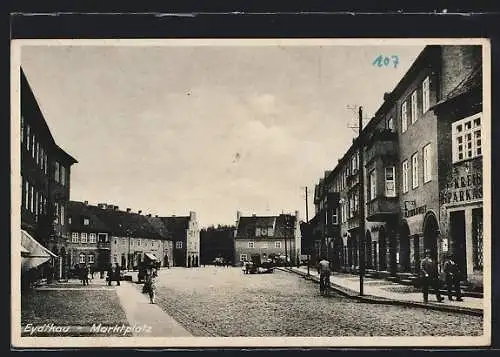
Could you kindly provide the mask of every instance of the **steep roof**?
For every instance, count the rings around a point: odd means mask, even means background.
[[[68,206],[68,214],[71,218],[70,228],[77,231],[84,230],[104,232],[111,232],[110,227],[96,214],[95,210],[98,207],[86,205],[85,203],[76,201],[69,201]],[[89,225],[83,225],[83,218],[89,218]]]
[[[170,238],[174,237],[183,236],[188,228],[189,228],[189,224],[190,216],[171,216],[169,217],[159,217],[168,233]]]
[[[470,92],[475,89],[481,88],[482,84],[482,64],[480,63],[469,73],[463,79],[454,89],[450,91],[446,97],[442,99],[434,105],[431,109],[435,109],[443,104]]]
[[[288,221],[293,229],[296,217],[292,215],[288,214],[281,214],[277,216],[260,216],[240,217],[238,224],[236,239],[249,239],[256,238],[256,228],[261,227],[274,227],[274,235],[267,238],[278,238],[287,236],[288,238],[291,234],[286,234],[285,226],[288,218]]]

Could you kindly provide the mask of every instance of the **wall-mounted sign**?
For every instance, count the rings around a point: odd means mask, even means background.
[[[376,232],[380,231],[380,229],[384,226],[376,225],[378,226],[374,226],[370,228],[371,233],[372,232]]]
[[[414,200],[412,201],[404,201],[404,209],[407,210],[411,210],[416,208],[416,201]]]
[[[447,187],[442,194],[442,202],[446,204],[466,201],[478,199],[483,199],[482,184],[482,174],[478,172],[478,173],[471,174],[455,177],[448,183]]]
[[[404,217],[409,218],[407,217],[412,217],[417,215],[424,214],[426,211],[427,210],[426,205],[422,205],[424,206],[417,207],[413,209],[404,211]]]

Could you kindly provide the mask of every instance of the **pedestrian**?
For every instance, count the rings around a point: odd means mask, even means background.
[[[120,286],[121,276],[121,271],[120,267],[118,263],[115,263],[114,276],[115,281],[117,282],[117,286]]]
[[[83,284],[84,286],[89,285],[89,279],[90,271],[88,265],[85,265],[82,270],[82,274]]]
[[[445,274],[446,280],[448,298],[451,302],[453,300],[452,292],[454,289],[456,296],[456,301],[463,301],[461,296],[460,279],[460,272],[458,266],[454,261],[451,254],[447,254],[444,262],[443,269]]]
[[[420,270],[422,282],[423,296],[424,303],[428,303],[428,298],[429,286],[433,288],[435,291],[437,302],[442,302],[444,299],[440,294],[438,274],[437,270],[437,266],[435,262],[431,257],[431,252],[428,248],[425,251],[425,258],[421,261],[420,266]]]
[[[156,291],[157,287],[157,275],[158,277],[157,271],[154,267],[151,272],[148,276],[148,279],[147,283],[148,287],[148,292],[150,299],[150,303],[155,304]]]
[[[107,278],[106,278],[108,282],[108,286],[111,286],[112,281],[114,277],[114,269],[112,265],[110,263],[107,273]]]
[[[94,278],[94,275],[95,269],[93,265],[92,264],[90,268],[91,280],[95,279]]]

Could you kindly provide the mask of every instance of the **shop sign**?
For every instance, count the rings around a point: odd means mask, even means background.
[[[468,201],[483,198],[482,189],[482,173],[473,173],[475,174],[470,174],[453,178],[448,184],[446,189],[442,196],[443,203],[447,204],[452,203]]]
[[[405,210],[404,213],[404,217],[407,218],[422,214],[424,214],[427,210],[426,204],[422,206],[420,206],[413,209]]]

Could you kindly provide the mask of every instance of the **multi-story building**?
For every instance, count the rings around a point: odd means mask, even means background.
[[[241,264],[244,260],[251,260],[252,255],[259,254],[262,260],[266,260],[273,256],[287,257],[289,262],[296,265],[301,253],[301,244],[300,223],[297,210],[294,215],[288,214],[280,214],[276,216],[259,216],[255,215],[244,217],[238,210],[237,215],[236,228],[234,240],[234,250],[235,254],[233,262]]]
[[[394,275],[400,273],[416,273],[425,249],[430,249],[435,259],[442,260],[443,253],[452,252],[462,271],[466,271],[468,281],[482,281],[482,131],[481,46],[427,46],[421,53],[393,90],[385,95],[383,103],[363,130],[364,169],[365,225],[365,260],[367,268]],[[339,193],[340,205],[336,216],[340,221],[340,233],[344,246],[339,254],[345,267],[356,267],[359,263],[359,218],[356,213],[359,208],[358,186],[359,146],[356,139],[334,169],[323,177],[315,189],[316,216],[312,221],[318,234],[324,231],[321,227],[328,193]],[[326,242],[327,235],[323,232],[321,241]]]
[[[169,235],[169,239],[173,241],[173,252],[172,254],[174,266],[193,267],[199,266],[200,262],[200,231],[198,221],[195,212],[191,211],[190,212],[189,216],[180,216],[160,217]]]
[[[66,246],[69,238],[67,217],[67,206],[70,196],[70,176],[71,166],[77,161],[57,145],[51,133],[25,75],[21,69],[21,121],[20,125],[21,153],[21,228],[45,247],[61,258],[56,269],[60,278],[65,268],[62,263],[66,262]]]
[[[221,226],[215,227],[202,228],[200,232],[200,264],[204,265],[213,263],[215,258],[222,258],[226,262],[233,262],[234,256],[234,242],[235,226]]]
[[[86,202],[79,202],[71,201],[70,205],[71,243],[69,243],[70,255],[70,265],[86,264],[92,265],[99,271],[106,270],[110,264],[118,263],[121,267],[129,269],[136,269],[140,263],[148,259],[158,261],[162,266],[166,266],[172,254],[172,242],[166,228],[160,218],[149,215],[143,215],[141,211],[133,212],[128,208],[124,211],[119,210],[119,207],[111,204],[101,203],[94,205],[90,205]]]

